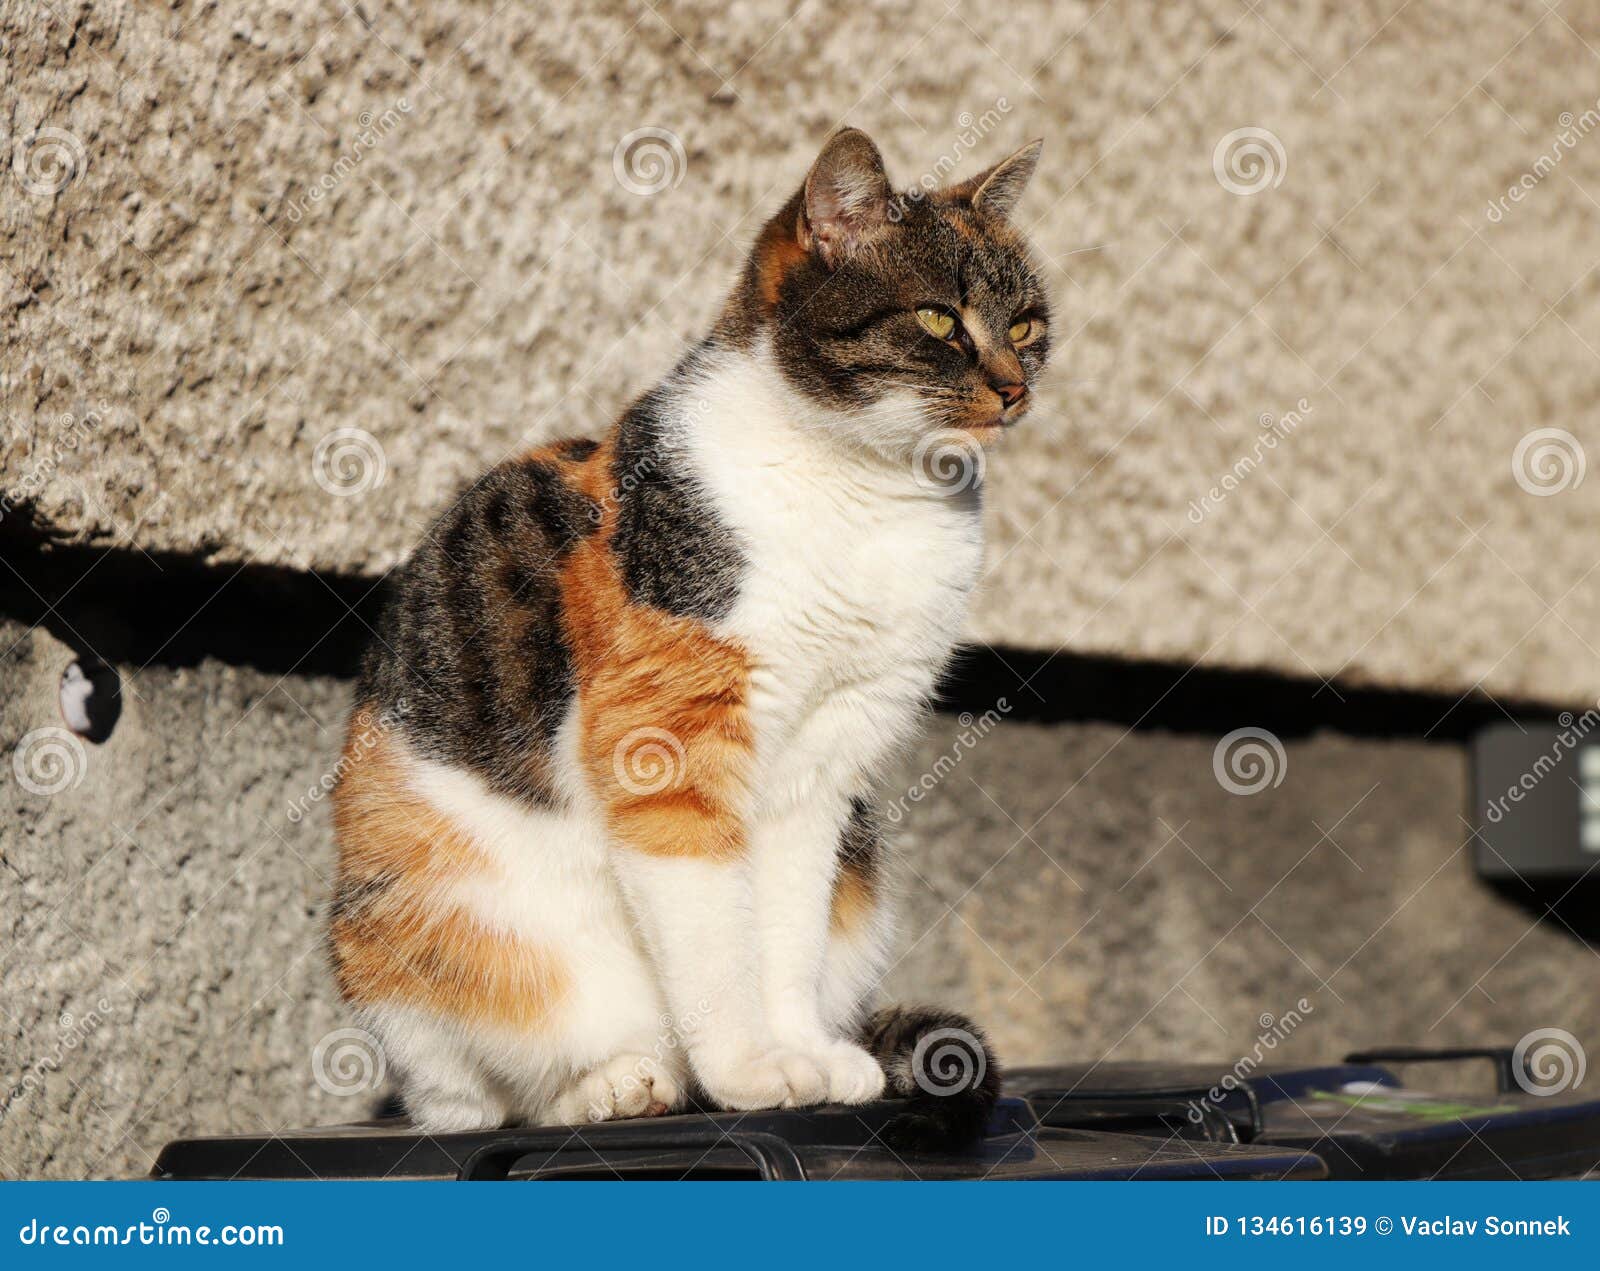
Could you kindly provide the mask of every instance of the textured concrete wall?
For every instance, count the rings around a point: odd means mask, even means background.
[[[1155,3],[749,3],[499,5],[480,0],[329,9],[277,0],[213,6],[1,0],[0,129],[10,153],[0,179],[0,481],[54,533],[249,560],[375,572],[393,562],[459,480],[525,443],[600,428],[707,324],[757,223],[797,181],[824,134],[846,119],[874,132],[902,181],[956,162],[962,174],[1035,133],[1047,137],[1046,161],[1021,213],[1056,279],[1062,354],[1044,406],[992,465],[993,569],[975,633],[1012,644],[1265,666],[1375,681],[1575,699],[1600,693],[1600,602],[1589,543],[1600,483],[1580,480],[1599,395],[1600,138],[1593,137],[1600,14],[1541,3]],[[670,130],[666,175],[616,164],[619,141],[641,127]]]
[[[215,7],[0,0],[0,513],[77,542],[372,575],[393,563],[456,484],[522,444],[599,429],[708,323],[752,233],[838,122],[867,126],[904,182],[953,162],[961,174],[1037,133],[1048,155],[1022,212],[1056,281],[1062,353],[1041,409],[991,462],[992,568],[973,634],[1007,643],[1572,700],[1600,695],[1592,546],[1597,482],[1583,477],[1597,403],[1600,222],[1599,16],[1544,4],[979,4],[497,5],[481,0],[333,12],[264,0]],[[1211,738],[1004,723],[970,748],[942,718],[897,780],[943,772],[904,818],[906,924],[889,995],[941,998],[983,1017],[1012,1061],[1238,1054],[1303,997],[1314,1007],[1282,1049],[1306,1059],[1368,1042],[1512,1041],[1539,1026],[1600,1042],[1588,951],[1566,928],[1472,883],[1465,851],[1463,757],[1449,746],[1317,738],[1288,745],[1282,784],[1245,796],[1219,784]],[[56,682],[71,654],[48,633],[0,623],[0,1057],[0,1174],[136,1174],[169,1136],[347,1119],[368,1106],[317,1083],[315,1049],[339,1025],[319,947],[330,857],[324,804],[289,814],[334,762],[344,685],[220,664],[126,666],[124,717],[103,747],[57,738]],[[618,143],[642,128],[665,130],[662,176]]]
[[[1591,991],[1593,954],[1563,929],[1473,883],[1463,844],[1464,763],[1454,747],[1318,739],[1286,746],[1278,785],[1239,795],[1217,781],[1213,739],[1085,726],[984,725],[941,716],[889,787],[899,824],[905,919],[885,997],[945,1001],[983,1019],[1009,1062],[1209,1056],[1229,1066],[1287,1011],[1304,1015],[1277,1053],[1309,1060],[1368,1043],[1514,1042],[1534,1027],[1563,1027],[1592,1047],[1600,1041],[1600,1007]],[[0,622],[0,1009],[0,1177],[142,1174],[163,1142],[176,1136],[350,1121],[370,1112],[375,1094],[317,1053],[342,1020],[323,960],[322,931],[332,855],[324,803],[306,797],[336,761],[345,685],[203,662],[193,668],[129,670],[122,721],[101,747],[59,737],[55,685],[71,653],[48,634]]]
[[[185,1128],[243,1128],[349,1116],[312,1078],[310,1048],[337,1023],[323,953],[320,917],[331,890],[332,850],[322,803],[295,824],[288,813],[336,758],[345,688],[330,681],[279,678],[209,663],[190,669],[151,669],[124,677],[122,717],[105,745],[83,743],[63,731],[56,684],[73,654],[43,630],[0,624],[0,754],[0,1003],[0,1176],[111,1176],[147,1172],[161,1143]]]

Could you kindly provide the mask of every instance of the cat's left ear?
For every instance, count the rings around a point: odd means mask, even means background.
[[[1036,139],[984,172],[980,173],[960,187],[974,208],[981,208],[1003,217],[1008,216],[1019,200],[1035,170],[1043,145],[1042,139]]]
[[[807,177],[804,190],[804,211],[799,231],[802,247],[815,248],[830,269],[887,222],[892,194],[879,150],[863,130],[848,127],[834,134],[824,146]]]

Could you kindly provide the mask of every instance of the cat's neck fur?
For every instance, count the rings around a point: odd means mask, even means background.
[[[918,400],[909,390],[895,390],[852,410],[817,402],[787,379],[773,354],[768,334],[757,328],[735,344],[711,337],[684,360],[654,393],[670,423],[662,440],[675,450],[717,463],[757,470],[787,467],[797,484],[822,486],[840,498],[910,500],[972,511],[978,506],[978,484],[956,495],[917,477],[916,442],[930,433]]]

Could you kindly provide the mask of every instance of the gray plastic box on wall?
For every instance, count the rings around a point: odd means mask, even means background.
[[[1578,716],[1565,712],[1554,722],[1496,724],[1482,730],[1472,740],[1473,853],[1476,870],[1484,878],[1530,880],[1581,877],[1600,861],[1600,711],[1590,710]]]

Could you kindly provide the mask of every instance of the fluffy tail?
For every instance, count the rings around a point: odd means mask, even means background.
[[[1001,1087],[1001,1072],[983,1032],[964,1015],[931,1007],[890,1007],[875,1012],[863,1025],[859,1041],[884,1067],[888,1093],[908,1099],[910,1107],[891,1121],[883,1136],[891,1146],[925,1150],[949,1149],[969,1145],[983,1134]]]

